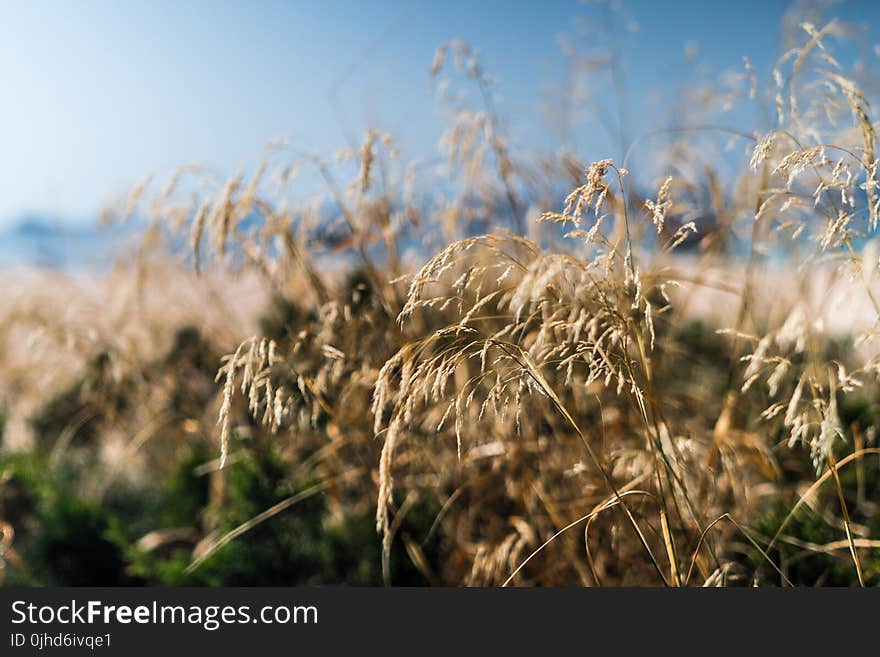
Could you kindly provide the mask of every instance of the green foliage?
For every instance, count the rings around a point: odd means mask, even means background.
[[[288,480],[292,464],[272,448],[248,452],[247,457],[230,464],[224,475],[225,495],[222,507],[211,507],[210,476],[196,470],[213,456],[205,446],[196,445],[186,453],[172,473],[156,486],[114,485],[98,500],[77,492],[77,483],[86,473],[70,468],[50,468],[45,455],[7,456],[0,459],[3,482],[0,497],[7,519],[21,529],[14,544],[28,571],[7,567],[7,583],[50,585],[193,585],[228,586],[320,584],[381,585],[381,544],[370,508],[339,518],[331,516],[325,496],[319,493],[269,519],[217,550],[193,573],[186,570],[193,559],[194,542],[180,541],[146,550],[138,540],[152,530],[184,527],[197,534],[210,518],[216,525],[212,538],[220,537],[283,499],[314,486],[315,480],[293,487]],[[392,571],[395,583],[415,585],[427,583],[400,547],[392,554]],[[425,536],[438,508],[415,508],[401,530],[416,536]]]
[[[292,336],[301,325],[305,319],[304,313],[297,303],[277,294],[271,301],[267,309],[259,319],[260,334],[265,337],[280,342]]]
[[[112,511],[93,500],[85,499],[74,492],[74,473],[67,467],[51,467],[46,456],[38,454],[7,456],[0,460],[0,477],[3,483],[0,493],[0,503],[5,517],[17,530],[14,546],[28,570],[7,569],[8,582],[12,584],[79,585],[122,585],[135,583],[126,573],[121,550],[111,539],[109,530],[114,521]]]
[[[317,494],[254,527],[242,536],[217,550],[192,573],[185,572],[191,560],[190,552],[178,550],[166,556],[149,555],[135,548],[128,551],[133,571],[151,582],[173,585],[243,586],[288,584],[294,585],[343,583],[353,585],[381,584],[380,545],[372,513],[353,514],[340,520],[330,517],[324,495]],[[227,497],[223,506],[216,533],[221,536],[286,498],[308,489],[318,482],[311,481],[293,488],[287,480],[291,465],[272,448],[230,465],[226,474]],[[204,477],[198,478],[186,462],[166,484],[166,504],[179,513],[185,512],[193,497],[205,499]],[[403,555],[395,554],[394,566],[403,582],[410,584],[424,584],[424,580]],[[206,511],[205,506],[190,509],[189,519],[179,516],[173,520],[196,522]],[[420,525],[433,520],[423,512]]]
[[[780,568],[795,586],[859,586],[858,577],[851,555],[845,544],[845,532],[843,528],[830,525],[828,521],[804,504],[789,521],[776,543],[767,554]],[[776,508],[761,518],[754,528],[758,535],[768,539],[774,535],[791,510],[791,504],[779,504]],[[753,549],[748,558],[761,585],[780,585],[780,578],[760,553]],[[863,571],[868,585],[880,583],[880,553],[876,550],[860,550]],[[874,532],[880,528],[880,512],[874,514],[872,536],[876,538],[879,534]],[[819,549],[830,544],[838,545],[837,549]]]

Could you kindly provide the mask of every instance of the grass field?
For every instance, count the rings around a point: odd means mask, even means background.
[[[107,271],[6,271],[0,303],[0,560],[4,584],[258,585],[267,584],[602,586],[880,586],[880,347],[880,268],[878,159],[871,68],[840,64],[834,54],[858,37],[849,25],[799,8],[788,15],[787,50],[766,81],[745,61],[700,94],[685,123],[639,136],[619,161],[584,158],[563,140],[540,154],[517,147],[479,51],[457,40],[443,45],[426,69],[451,120],[435,163],[401,161],[392,136],[369,131],[358,148],[320,156],[275,143],[260,168],[223,180],[198,167],[183,167],[166,180],[145,180],[103,218],[141,236]],[[757,106],[755,126],[727,126],[722,114],[732,102]],[[613,59],[594,59],[613,99],[617,72]],[[578,101],[573,85],[547,99],[558,110]],[[561,136],[571,112],[557,112]]]

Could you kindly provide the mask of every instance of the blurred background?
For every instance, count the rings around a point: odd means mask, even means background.
[[[105,260],[108,234],[94,230],[101,212],[150,173],[159,180],[180,165],[196,161],[225,177],[261,162],[266,142],[285,140],[304,150],[328,153],[358,145],[367,127],[392,134],[404,160],[432,160],[447,119],[437,104],[428,75],[437,45],[456,37],[479,48],[513,147],[550,152],[563,142],[582,159],[622,158],[626,145],[653,129],[682,123],[692,105],[700,104],[700,89],[722,77],[742,77],[744,55],[762,80],[788,45],[783,37],[808,7],[779,0],[720,3],[632,1],[605,5],[571,0],[458,2],[264,1],[255,6],[237,2],[4,1],[0,3],[0,234],[0,265],[98,265]],[[809,3],[855,27],[859,37],[834,54],[846,65],[870,69],[876,66],[880,7],[872,1]],[[756,107],[720,103],[715,116],[727,127],[752,129]],[[577,82],[568,108],[551,99],[573,79]],[[613,81],[603,57],[614,57]]]

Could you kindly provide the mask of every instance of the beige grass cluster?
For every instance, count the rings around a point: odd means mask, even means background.
[[[152,197],[149,184],[139,185],[126,201],[123,216],[144,210],[153,220],[139,260],[146,264],[185,241],[195,274],[179,276],[208,300],[177,316],[107,301],[120,321],[151,333],[190,321],[213,333],[228,354],[218,366],[212,426],[196,425],[217,447],[219,471],[264,439],[309,446],[310,454],[298,467],[319,478],[337,513],[374,504],[386,579],[394,583],[390,554],[400,548],[429,581],[450,584],[718,585],[772,581],[790,585],[788,566],[772,557],[774,544],[800,540],[785,533],[794,510],[772,536],[760,535],[753,524],[772,505],[795,497],[794,508],[808,505],[840,531],[839,543],[803,548],[847,560],[861,584],[880,582],[867,520],[877,503],[860,495],[855,508],[838,471],[850,465],[864,472],[866,455],[876,452],[876,428],[843,425],[840,405],[853,394],[876,396],[879,370],[876,227],[880,218],[875,121],[859,80],[833,59],[834,40],[849,37],[842,23],[803,21],[765,86],[749,62],[713,90],[698,89],[685,124],[628,139],[623,109],[614,130],[628,145],[622,158],[580,162],[568,143],[551,153],[530,153],[514,147],[478,50],[456,40],[440,48],[430,70],[442,106],[452,114],[437,166],[402,162],[390,136],[373,132],[331,161],[284,146],[272,148],[260,169],[221,181],[197,167],[184,167]],[[56,317],[40,320],[31,341],[52,326],[82,355],[76,332],[86,325],[114,344],[113,358],[132,358],[136,347],[119,344],[128,328]],[[768,102],[776,114],[770,124],[752,132],[717,128],[703,119],[734,103]],[[430,563],[421,543],[401,529],[408,513],[427,498],[441,507],[430,533],[443,535],[442,562]],[[254,330],[255,307],[271,297],[295,300],[295,312],[273,336]],[[619,75],[618,61],[566,49],[573,71]],[[136,280],[146,295],[169,289],[167,271],[144,265]],[[709,325],[714,352],[707,359],[686,337],[699,321]],[[248,525],[226,537],[206,536],[195,562],[228,540],[247,540]],[[32,295],[4,311],[7,341],[25,314]],[[314,198],[290,197],[291,184],[312,178],[322,183]],[[575,83],[557,88],[556,104],[578,102]],[[211,288],[220,271],[236,275],[237,285]],[[736,174],[723,173],[711,158],[736,162]],[[641,198],[639,180],[656,179],[648,198]],[[827,504],[816,493],[827,483],[836,493]],[[327,226],[345,237],[321,239]],[[20,380],[31,378],[39,365],[29,364]],[[449,194],[430,194],[440,180]],[[259,281],[256,292],[236,286]],[[268,510],[261,523],[287,507]]]

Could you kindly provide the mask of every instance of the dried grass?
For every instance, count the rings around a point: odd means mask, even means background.
[[[852,520],[838,469],[876,447],[846,453],[853,429],[842,424],[840,403],[849,395],[878,393],[877,227],[879,212],[875,126],[867,96],[831,55],[841,25],[802,23],[800,42],[782,56],[766,89],[747,59],[733,86],[703,97],[703,107],[769,99],[778,109],[775,126],[744,137],[694,123],[676,128],[673,143],[654,159],[660,174],[652,198],[640,198],[634,173],[606,158],[581,166],[570,153],[531,154],[514,150],[495,102],[494,85],[475,49],[455,40],[438,49],[430,74],[454,115],[441,145],[446,157],[440,171],[401,163],[390,137],[369,131],[360,148],[341,152],[334,163],[296,151],[221,183],[195,167],[176,172],[149,205],[150,229],[131,270],[109,276],[110,285],[135,285],[128,298],[99,295],[103,303],[73,319],[69,295],[46,302],[32,292],[5,304],[2,329],[7,345],[21,344],[29,326],[28,348],[2,352],[6,403],[19,415],[98,352],[109,352],[114,382],[150,371],[147,358],[171,329],[193,321],[228,353],[219,366],[211,407],[216,427],[197,417],[197,428],[218,445],[217,477],[255,435],[311,449],[300,467],[322,480],[219,539],[211,533],[192,569],[212,551],[309,494],[332,495],[342,510],[375,504],[385,577],[393,583],[390,554],[401,541],[414,564],[432,581],[457,584],[567,584],[714,585],[754,581],[768,569],[791,583],[772,551],[803,496],[773,538],[765,541],[747,528],[768,504],[792,493],[779,475],[802,448],[810,457],[798,477],[818,476],[810,492],[833,476],[846,541],[823,545],[787,536],[808,551],[827,553],[847,547],[860,584],[875,583],[880,574],[863,566],[864,557],[877,543]],[[412,536],[398,536],[403,519],[419,499],[436,499],[442,508],[429,534],[442,533],[442,563],[431,563]],[[270,337],[254,332],[255,307],[272,295],[294,300],[298,313]],[[309,166],[324,185],[316,198],[333,198],[330,214],[284,196],[291,179]],[[682,337],[697,319],[718,327],[719,355],[709,373],[699,349]],[[718,173],[701,141],[709,134],[735,138],[737,173]],[[141,411],[117,427],[125,434],[156,409],[162,386],[143,378],[136,388]],[[171,312],[170,281],[199,287],[202,302]],[[163,269],[165,253],[186,242],[194,275]],[[149,180],[135,187],[121,214],[131,217],[149,198]],[[432,188],[439,173],[453,193],[417,202],[414,187]],[[226,271],[259,284],[257,293],[212,280]],[[444,73],[461,79],[474,96],[445,97]],[[420,268],[400,250],[404,243],[435,251]],[[828,346],[845,334],[856,339],[854,348],[836,351]],[[845,321],[832,309],[843,301],[860,311]],[[71,359],[65,366],[40,361],[45,352]],[[757,566],[742,555],[750,549],[761,555]],[[328,224],[344,236],[321,237]],[[584,524],[584,542],[568,531]]]

